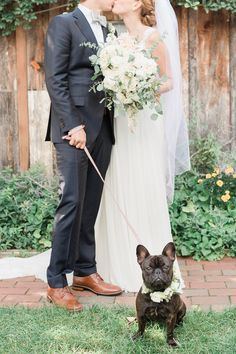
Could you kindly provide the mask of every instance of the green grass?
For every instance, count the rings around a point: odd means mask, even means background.
[[[169,348],[165,341],[165,327],[160,327],[156,324],[148,326],[143,338],[133,342],[130,337],[137,331],[137,323],[129,325],[125,317],[135,315],[133,309],[122,307],[95,307],[85,309],[82,313],[69,313],[61,309],[50,307],[39,309],[9,308],[0,308],[0,353],[35,354],[53,353],[57,354],[82,353],[107,353],[124,354],[128,353],[139,354],[183,353],[188,354],[236,354],[236,308],[230,309],[221,313],[192,311],[187,314],[183,325],[176,330],[176,336],[180,344],[179,348],[175,349]]]

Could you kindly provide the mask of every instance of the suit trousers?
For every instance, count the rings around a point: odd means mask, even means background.
[[[59,191],[60,201],[56,211],[54,226],[52,245],[52,250],[50,262],[47,272],[48,283],[51,288],[60,288],[67,285],[66,273],[74,272],[74,275],[81,276],[87,276],[96,272],[95,239],[94,228],[99,208],[103,188],[103,184],[94,168],[88,159],[84,151],[71,146],[66,140],[61,143],[54,144],[56,151],[57,165],[59,177]],[[111,128],[107,116],[104,116],[103,122],[99,133],[94,143],[88,148],[103,177],[105,176],[110,160],[112,144]]]

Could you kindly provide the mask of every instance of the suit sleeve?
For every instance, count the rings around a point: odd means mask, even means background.
[[[80,119],[78,108],[74,105],[69,92],[68,73],[71,45],[71,35],[68,18],[64,15],[54,17],[49,26],[46,36],[45,45],[45,72],[46,84],[53,108],[54,113],[57,118],[63,133],[67,133],[70,129],[85,123]]]

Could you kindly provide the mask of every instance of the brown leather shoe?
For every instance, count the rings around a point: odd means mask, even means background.
[[[122,293],[122,289],[119,287],[115,285],[104,282],[104,281],[98,273],[95,273],[88,276],[82,277],[74,276],[73,279],[73,283],[72,287],[74,290],[78,290],[80,291],[85,290],[83,289],[89,290],[98,295],[118,295]]]
[[[74,295],[72,294],[71,289],[67,286],[63,288],[51,288],[49,287],[47,291],[47,299],[54,304],[59,307],[65,308],[66,309],[70,311],[80,311],[82,310],[82,306],[78,301]]]

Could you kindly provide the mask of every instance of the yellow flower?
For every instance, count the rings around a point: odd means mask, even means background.
[[[200,179],[198,181],[199,184],[203,183],[203,181],[204,180]]]
[[[232,166],[227,166],[224,171],[226,175],[227,174],[228,175],[234,173],[234,170]]]
[[[227,195],[222,195],[221,198],[222,201],[225,202],[226,202],[231,198],[230,195],[226,194]]]
[[[209,179],[213,176],[210,174],[206,174],[205,178],[208,179]]]
[[[214,170],[214,171],[217,175],[220,174],[220,168],[218,167],[217,166]]]
[[[225,193],[227,195],[231,194],[230,193],[230,191],[226,190]]]
[[[220,187],[222,187],[224,184],[225,183],[221,180],[219,180],[215,183]]]
[[[217,173],[212,173],[212,177],[216,177],[217,175]]]

